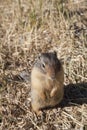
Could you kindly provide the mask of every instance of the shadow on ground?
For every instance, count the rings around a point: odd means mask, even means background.
[[[71,84],[64,86],[64,97],[62,101],[59,106],[63,107],[77,104],[82,105],[82,104],[87,103],[87,82],[85,82],[81,83]]]

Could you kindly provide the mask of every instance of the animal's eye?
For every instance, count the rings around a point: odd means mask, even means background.
[[[45,64],[43,63],[42,62],[42,67],[45,68]]]

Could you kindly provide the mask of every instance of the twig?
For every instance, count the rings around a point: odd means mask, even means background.
[[[69,117],[77,124],[82,127],[84,126],[77,120],[72,116],[66,112],[64,110],[63,113]]]
[[[33,124],[38,130],[43,130],[39,128],[33,120],[29,117],[29,118]]]

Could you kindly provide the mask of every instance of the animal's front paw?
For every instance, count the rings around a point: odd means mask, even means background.
[[[56,90],[57,92],[57,87],[56,87],[54,88],[53,88],[50,94],[50,98],[51,97],[55,96]]]

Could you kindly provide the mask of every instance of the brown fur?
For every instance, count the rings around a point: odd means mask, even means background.
[[[47,67],[46,71],[48,71],[48,73],[44,74],[41,70],[41,68],[39,67],[34,66],[31,73],[31,97],[32,101],[31,99],[32,109],[38,114],[42,113],[41,112],[41,110],[39,109],[44,108],[50,106],[52,107],[56,105],[62,100],[64,91],[63,85],[64,79],[64,73],[62,65],[61,64],[60,70],[57,71],[55,77],[55,79],[54,80],[50,78],[52,74],[51,71],[55,72],[54,71],[55,67],[53,68],[48,67],[48,64]]]

